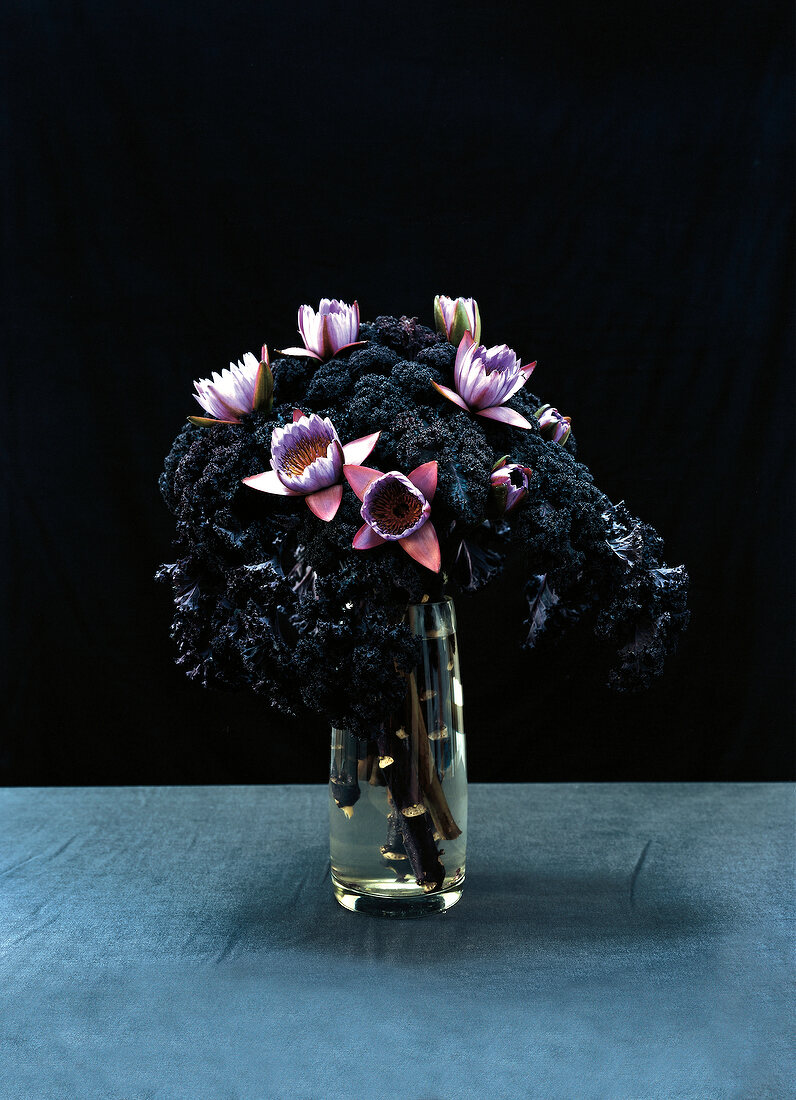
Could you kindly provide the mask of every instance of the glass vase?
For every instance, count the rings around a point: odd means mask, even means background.
[[[346,909],[396,917],[413,917],[446,910],[460,899],[464,883],[467,816],[467,786],[463,704],[453,601],[449,598],[408,606],[406,623],[421,642],[422,655],[417,666],[407,677],[406,699],[398,713],[386,715],[382,726],[369,741],[361,740],[344,730],[333,729],[329,793],[331,877],[335,899]]]

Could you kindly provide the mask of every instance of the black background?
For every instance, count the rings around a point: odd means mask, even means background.
[[[3,17],[4,245],[3,619],[7,632],[0,781],[7,783],[322,781],[328,759],[325,724],[280,721],[256,699],[212,694],[190,684],[172,664],[169,592],[151,581],[157,564],[170,559],[172,522],[155,488],[163,457],[193,403],[191,383],[250,350],[296,343],[296,307],[326,295],[359,300],[365,319],[387,311],[430,318],[435,293],[476,295],[484,318],[484,338],[539,360],[532,388],[573,418],[580,453],[603,490],[660,529],[670,564],[685,562],[692,576],[692,627],[665,677],[643,696],[617,697],[594,681],[587,647],[528,654],[518,648],[524,608],[511,574],[459,607],[472,779],[781,779],[793,773],[792,326],[792,29],[789,3],[560,3],[553,6],[210,3],[10,2]]]

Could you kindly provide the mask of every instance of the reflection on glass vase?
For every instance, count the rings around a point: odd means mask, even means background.
[[[331,875],[335,898],[347,909],[397,917],[413,917],[448,909],[460,899],[464,883],[467,812],[467,782],[462,693],[452,599],[409,605],[406,622],[422,643],[422,658],[407,679],[407,694],[402,712],[387,717],[373,740],[361,741],[346,731],[333,729],[329,794]]]

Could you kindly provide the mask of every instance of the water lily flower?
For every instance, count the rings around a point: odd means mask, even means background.
[[[418,467],[407,475],[397,471],[384,472],[357,464],[345,464],[343,472],[356,495],[362,502],[361,515],[365,522],[355,535],[352,545],[356,549],[367,550],[387,542],[396,542],[415,560],[433,572],[440,572],[441,558],[439,543],[435,528],[430,520],[431,504],[436,491],[438,467],[437,461],[433,460]]]
[[[219,373],[213,372],[212,379],[208,378],[195,381],[194,386],[197,392],[193,395],[202,408],[209,413],[209,417],[188,416],[189,421],[199,426],[208,426],[220,423],[239,423],[241,417],[256,410],[270,412],[273,401],[273,375],[271,370],[268,349],[264,344],[259,362],[253,353],[245,353],[242,360]]]
[[[380,431],[342,445],[333,424],[329,418],[322,418],[314,413],[308,416],[294,408],[292,423],[274,429],[271,442],[271,470],[243,479],[243,483],[260,491],[277,495],[305,497],[308,507],[320,519],[328,522],[336,515],[342,498],[343,488],[342,475],[345,462],[361,463],[372,451],[379,437]]]
[[[547,404],[542,406],[533,414],[539,423],[540,431],[544,438],[563,445],[569,436],[571,429],[571,418],[563,415],[555,408]]]
[[[535,362],[522,366],[514,351],[505,345],[496,345],[488,349],[476,343],[469,331],[463,336],[458,346],[454,370],[456,391],[432,381],[432,385],[446,398],[465,410],[480,416],[530,430],[531,424],[519,413],[503,404],[523,386],[536,366]]]
[[[359,306],[356,301],[350,306],[341,300],[325,298],[321,300],[317,313],[310,305],[300,305],[298,313],[298,328],[304,344],[303,348],[293,347],[282,350],[281,354],[288,355],[308,356],[321,361],[326,361],[342,349],[362,345],[366,341],[358,341],[360,322]]]
[[[472,298],[452,298],[438,294],[434,301],[434,313],[437,332],[445,334],[449,343],[458,345],[466,331],[470,332],[476,343],[480,341],[481,325],[480,314],[476,300]]]
[[[506,456],[498,461],[492,471],[491,475],[492,497],[498,511],[502,514],[506,514],[511,511],[527,496],[529,488],[529,480],[533,473],[533,469],[514,463],[506,463]]]

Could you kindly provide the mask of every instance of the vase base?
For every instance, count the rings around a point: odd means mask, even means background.
[[[458,880],[454,886],[431,893],[419,895],[381,896],[371,893],[360,892],[340,882],[332,876],[332,887],[335,898],[340,905],[347,910],[377,916],[402,919],[412,919],[447,911],[459,901],[463,892],[464,877]]]

